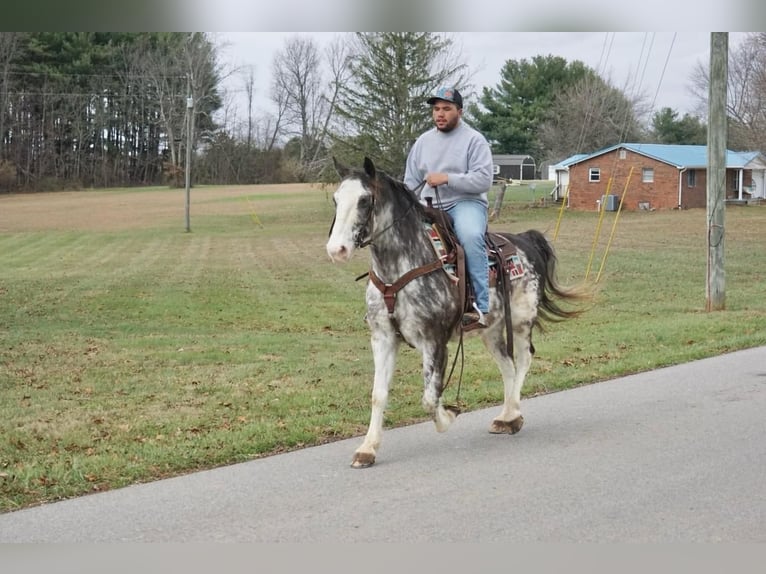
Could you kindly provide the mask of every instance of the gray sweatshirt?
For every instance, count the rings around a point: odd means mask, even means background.
[[[414,143],[407,158],[404,182],[410,189],[416,189],[429,173],[437,172],[448,173],[449,185],[439,186],[438,190],[441,206],[434,201],[434,205],[448,209],[458,201],[464,199],[475,199],[488,206],[487,194],[493,182],[493,163],[491,150],[489,144],[484,136],[461,119],[456,127],[450,132],[442,132],[434,128],[422,134]],[[425,184],[420,198],[435,197],[434,188]]]

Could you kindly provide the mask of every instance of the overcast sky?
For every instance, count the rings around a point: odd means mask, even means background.
[[[477,93],[483,86],[494,87],[499,83],[501,70],[507,60],[530,59],[538,54],[560,56],[569,61],[580,60],[629,95],[644,94],[655,112],[668,106],[682,113],[692,112],[695,104],[689,92],[690,74],[697,62],[709,65],[710,32],[452,32],[452,36],[458,44],[474,78]],[[271,64],[275,52],[283,48],[286,40],[297,35],[314,36],[320,46],[324,46],[338,34],[327,32],[257,32],[223,33],[214,33],[226,65],[254,71],[257,111],[270,110],[269,93],[271,78]],[[234,74],[224,82],[227,90],[233,93],[237,111],[243,118],[246,108],[242,75]],[[729,48],[733,47],[744,35],[739,33],[729,33]],[[475,100],[475,94],[465,100]]]

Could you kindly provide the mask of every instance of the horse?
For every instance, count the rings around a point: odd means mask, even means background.
[[[398,350],[403,341],[421,353],[423,382],[422,406],[433,419],[437,431],[445,432],[459,414],[459,408],[444,405],[442,401],[448,358],[448,343],[463,335],[462,317],[465,306],[458,283],[466,280],[447,271],[426,229],[427,211],[413,190],[375,166],[371,159],[365,158],[362,170],[349,168],[332,158],[341,181],[333,195],[335,211],[325,249],[332,262],[347,263],[357,249],[370,246],[371,262],[366,290],[366,321],[370,329],[374,368],[370,421],[364,440],[354,453],[351,466],[355,468],[369,467],[375,463],[382,438],[383,420]],[[465,336],[479,336],[500,370],[504,386],[504,401],[501,411],[492,421],[488,432],[496,434],[516,434],[524,424],[520,406],[521,392],[533,356],[532,331],[536,325],[541,329],[540,319],[562,320],[579,315],[580,309],[564,309],[556,302],[583,298],[579,291],[561,286],[556,279],[556,255],[544,235],[535,229],[516,234],[495,234],[516,246],[515,275],[508,290],[492,287],[486,327],[469,332]]]

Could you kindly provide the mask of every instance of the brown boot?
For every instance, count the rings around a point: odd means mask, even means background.
[[[485,315],[479,312],[465,312],[462,317],[462,328],[464,332],[473,331],[471,330],[487,328]]]

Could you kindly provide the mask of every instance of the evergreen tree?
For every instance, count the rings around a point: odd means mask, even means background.
[[[480,101],[481,106],[473,105],[468,108],[475,126],[489,139],[494,151],[498,153],[541,155],[543,150],[539,138],[539,128],[549,116],[551,108],[558,93],[595,73],[579,61],[568,63],[562,56],[534,56],[531,60],[508,60],[501,71],[501,80],[495,88],[484,88]]]
[[[706,145],[707,141],[707,128],[705,124],[701,122],[699,118],[686,114],[680,119],[678,119],[678,112],[668,107],[666,107],[654,114],[652,121],[652,128],[654,137],[658,143],[669,144]]]
[[[452,41],[449,37],[433,33],[399,32],[393,33],[357,33],[350,61],[351,81],[340,87],[336,112],[335,148],[333,153],[351,165],[360,165],[363,155],[371,156],[381,168],[398,177],[403,177],[406,156],[414,140],[424,131],[432,127],[429,108],[425,102],[436,87],[448,83],[464,88],[467,68],[452,52]]]

